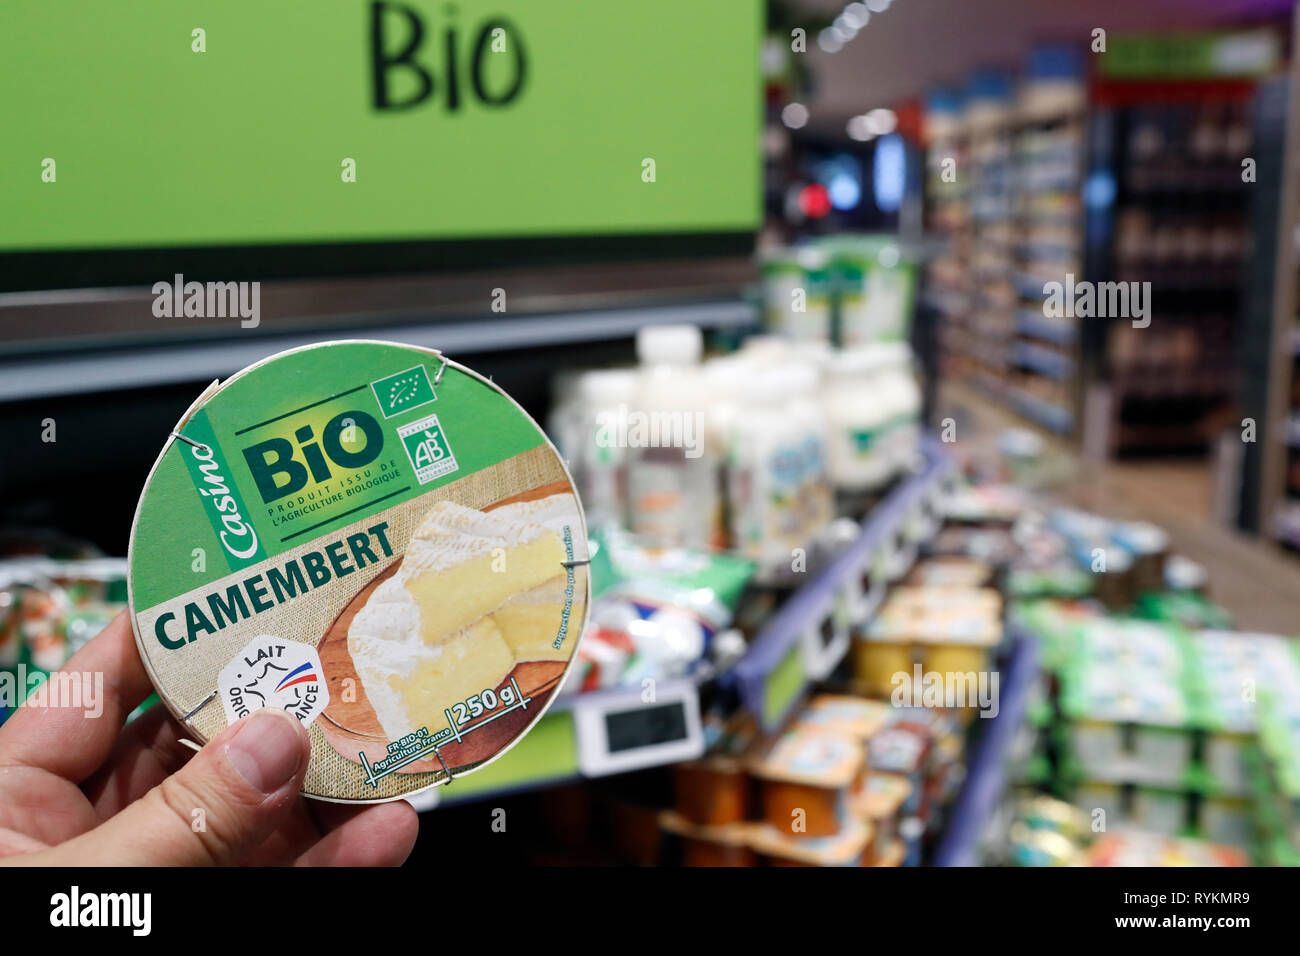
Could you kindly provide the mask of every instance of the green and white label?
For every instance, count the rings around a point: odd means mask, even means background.
[[[581,635],[589,598],[585,525],[568,473],[537,425],[496,386],[431,352],[380,342],[338,342],[285,352],[234,376],[189,413],[155,465],[137,511],[129,558],[131,603],[138,648],[163,701],[203,739],[263,705],[292,709],[308,725],[314,748],[304,792],[340,802],[394,799],[487,765],[527,732],[556,693]]]

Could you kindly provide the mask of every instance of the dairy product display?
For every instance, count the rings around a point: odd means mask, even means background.
[[[747,380],[740,394],[741,409],[733,422],[727,466],[731,541],[736,548],[759,563],[759,578],[770,580],[789,572],[792,549],[804,546],[810,538],[803,497],[809,466],[806,430],[796,415],[788,410],[795,371],[789,368],[775,368]]]
[[[589,524],[595,527],[606,523],[619,524],[625,521],[628,450],[621,442],[608,440],[618,430],[608,427],[628,414],[637,396],[638,379],[633,371],[620,369],[592,371],[582,376],[575,396],[577,428],[573,451],[563,449],[570,455],[576,483],[582,496]]]
[[[248,673],[260,681],[275,664],[251,653],[257,641],[304,644],[316,652],[298,679],[325,708],[308,726],[313,751],[303,792],[336,801],[371,802],[409,794],[489,764],[529,730],[557,692],[582,633],[588,606],[587,541],[582,512],[564,465],[532,420],[492,384],[431,351],[378,342],[339,342],[281,353],[207,390],[178,424],[143,492],[133,531],[129,583],[137,645],[163,700],[199,740],[217,734],[227,722],[215,695],[239,695],[241,715],[260,684],[218,690],[217,672]]]
[[[602,517],[592,524],[620,524],[654,544],[733,549],[758,562],[757,581],[771,586],[792,583],[837,516],[863,517],[877,494],[917,467],[922,407],[909,347],[898,341],[839,350],[823,339],[769,333],[746,336],[737,349],[700,360],[704,343],[698,329],[665,325],[643,329],[638,337],[639,369],[600,369],[556,377],[555,394],[561,404],[552,417],[590,509]]]
[[[909,339],[917,279],[915,264],[893,235],[841,234],[804,241],[796,247],[776,247],[766,250],[762,260],[765,327],[772,332],[796,342],[833,342],[845,348]]]
[[[641,364],[635,406],[629,413],[625,434],[607,435],[600,440],[623,444],[628,448],[629,521],[632,529],[651,540],[665,544],[699,547],[716,544],[721,517],[718,487],[718,463],[710,452],[705,423],[709,392],[700,367],[702,335],[694,326],[652,326],[641,329],[637,339],[638,356]]]

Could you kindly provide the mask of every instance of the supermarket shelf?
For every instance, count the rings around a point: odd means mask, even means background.
[[[1024,718],[1037,666],[1037,644],[1031,635],[1014,630],[1008,662],[1003,670],[1000,685],[998,715],[989,720],[972,751],[962,788],[951,810],[948,823],[934,859],[935,866],[979,866],[979,843],[982,831],[1000,801],[1005,784],[1005,763]]]
[[[1050,378],[1063,381],[1070,379],[1073,375],[1073,363],[1071,359],[1045,346],[1024,342],[1020,342],[1015,345],[1012,355],[1016,364]]]
[[[1009,402],[1014,409],[1025,417],[1055,432],[1066,434],[1070,432],[1073,426],[1073,415],[1068,409],[1036,397],[1021,389],[1008,387],[1007,396]]]
[[[849,650],[850,626],[868,620],[880,603],[887,582],[902,576],[915,558],[917,546],[937,531],[939,498],[958,470],[938,441],[928,436],[923,441],[924,469],[895,488],[864,522],[858,539],[818,574],[798,589],[761,629],[746,654],[725,678],[734,682],[743,703],[768,732],[781,726],[811,683],[828,675]]]
[[[219,340],[100,350],[91,353],[30,355],[0,358],[0,402],[70,394],[85,394],[137,387],[193,382],[225,377],[276,352],[333,338],[356,338],[390,340],[437,349],[454,358],[467,354],[626,338],[645,325],[687,323],[709,328],[745,327],[757,323],[757,309],[752,303],[733,301],[515,317],[498,317],[420,324],[317,331],[285,335],[235,337]]]
[[[1072,320],[1055,320],[1046,318],[1039,312],[1023,308],[1017,315],[1017,330],[1022,334],[1064,346],[1073,345],[1077,338],[1077,323]]]

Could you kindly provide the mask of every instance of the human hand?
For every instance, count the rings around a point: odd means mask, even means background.
[[[28,702],[0,728],[0,864],[94,866],[253,864],[258,865],[399,865],[411,853],[418,830],[418,815],[405,801],[359,807],[313,802],[299,795],[309,758],[309,736],[298,720],[275,709],[263,709],[225,729],[196,754],[178,742],[188,733],[158,704],[124,729],[124,720],[152,690],[124,612],[68,662],[61,673],[103,678],[102,713],[91,717],[84,709]]]

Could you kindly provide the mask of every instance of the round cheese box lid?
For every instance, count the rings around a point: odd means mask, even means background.
[[[129,564],[131,614],[139,651],[162,700],[198,739],[208,740],[236,720],[264,706],[282,707],[306,724],[313,748],[303,793],[339,802],[375,802],[400,798],[488,765],[532,728],[558,691],[583,629],[590,600],[584,515],[564,464],[537,424],[496,385],[431,350],[374,341],[340,341],[282,352],[208,388],[177,424],[148,478],[132,527]]]

